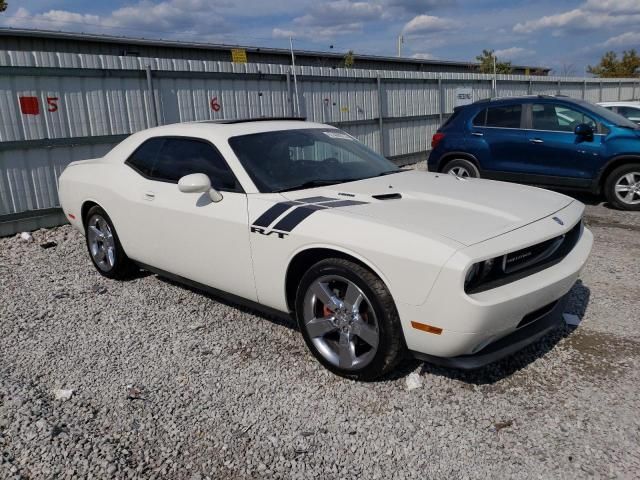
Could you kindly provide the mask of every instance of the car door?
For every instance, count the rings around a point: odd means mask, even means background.
[[[594,176],[601,161],[603,135],[597,134],[599,126],[597,121],[592,117],[578,109],[562,103],[547,102],[529,104],[527,109],[530,113],[527,132],[526,156],[528,165],[528,172],[545,178],[539,179],[545,183],[563,185],[571,182],[566,179],[574,179],[575,186],[583,186],[580,181],[589,182]],[[596,133],[592,138],[577,136],[574,132],[576,126],[582,123],[590,124]]]
[[[184,137],[164,137],[144,146],[146,150],[145,155],[156,154],[151,170],[140,173],[131,205],[132,231],[137,235],[136,250],[129,254],[132,258],[153,267],[220,290],[252,300],[256,299],[251,260],[248,223],[247,198],[225,160],[212,144],[204,140]],[[215,204],[206,193],[181,193],[176,185],[180,178],[191,173],[203,173],[209,176],[212,186],[222,193],[223,199]],[[139,155],[134,154],[127,162],[134,168]]]
[[[522,120],[522,105],[518,103],[491,106],[478,113],[472,120],[469,134],[466,139],[467,151],[473,152],[476,156],[484,173],[491,177],[493,172],[506,172],[519,171],[522,167],[521,151],[526,141],[525,135],[521,128]]]

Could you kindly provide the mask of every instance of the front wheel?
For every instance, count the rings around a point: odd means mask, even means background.
[[[138,269],[134,263],[127,257],[120,243],[117,233],[107,213],[100,206],[94,206],[87,212],[85,225],[86,243],[92,261],[99,273],[106,277],[114,279],[126,279],[132,276]]]
[[[382,281],[369,270],[360,265],[345,259],[331,258],[320,261],[312,266],[301,279],[296,295],[296,314],[299,326],[306,344],[313,354],[326,368],[340,376],[361,380],[372,380],[388,372],[400,360],[404,345],[398,314],[391,296]]]
[[[640,210],[640,163],[634,163],[620,166],[610,173],[605,182],[604,191],[606,197],[610,204],[619,209],[624,210]]]
[[[454,159],[447,163],[443,169],[443,173],[451,174],[463,178],[480,178],[480,173],[478,169],[474,163],[468,160],[464,159]]]

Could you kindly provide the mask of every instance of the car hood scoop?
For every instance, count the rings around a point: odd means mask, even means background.
[[[402,195],[399,193],[388,193],[384,194],[372,195],[372,198],[379,200],[391,200],[402,199]]]
[[[342,208],[329,208],[327,213],[342,215],[355,215],[368,217],[377,222],[427,236],[439,235],[466,245],[471,245],[508,232],[555,213],[574,201],[564,195],[529,186],[479,179],[465,179],[464,183],[451,175],[414,171],[406,171],[395,174],[325,187],[289,192],[284,194],[288,199],[300,201],[314,197],[339,200],[349,199],[350,203],[342,203]]]

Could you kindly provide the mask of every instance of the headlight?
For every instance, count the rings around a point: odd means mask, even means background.
[[[466,275],[465,280],[465,291],[471,290],[475,286],[483,282],[491,273],[494,267],[495,263],[495,259],[492,258],[478,263],[473,264],[469,269]]]

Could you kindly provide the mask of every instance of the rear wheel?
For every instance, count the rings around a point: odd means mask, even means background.
[[[640,210],[640,163],[634,163],[621,166],[610,173],[605,182],[604,189],[605,195],[610,204],[619,209],[626,210]]]
[[[451,174],[463,178],[480,178],[480,173],[477,167],[471,161],[464,159],[454,159],[447,163],[443,169],[443,173]]]
[[[296,315],[301,332],[308,347],[316,358],[328,369],[341,376],[362,380],[372,380],[388,372],[399,360],[404,347],[399,318],[393,301],[383,282],[370,271],[360,265],[345,259],[331,258],[316,263],[304,275],[299,285],[296,298]]]
[[[127,257],[121,245],[115,229],[109,217],[101,207],[94,206],[87,212],[85,224],[85,234],[87,247],[92,261],[99,273],[106,277],[114,279],[126,279],[133,275],[138,269],[134,263]]]

